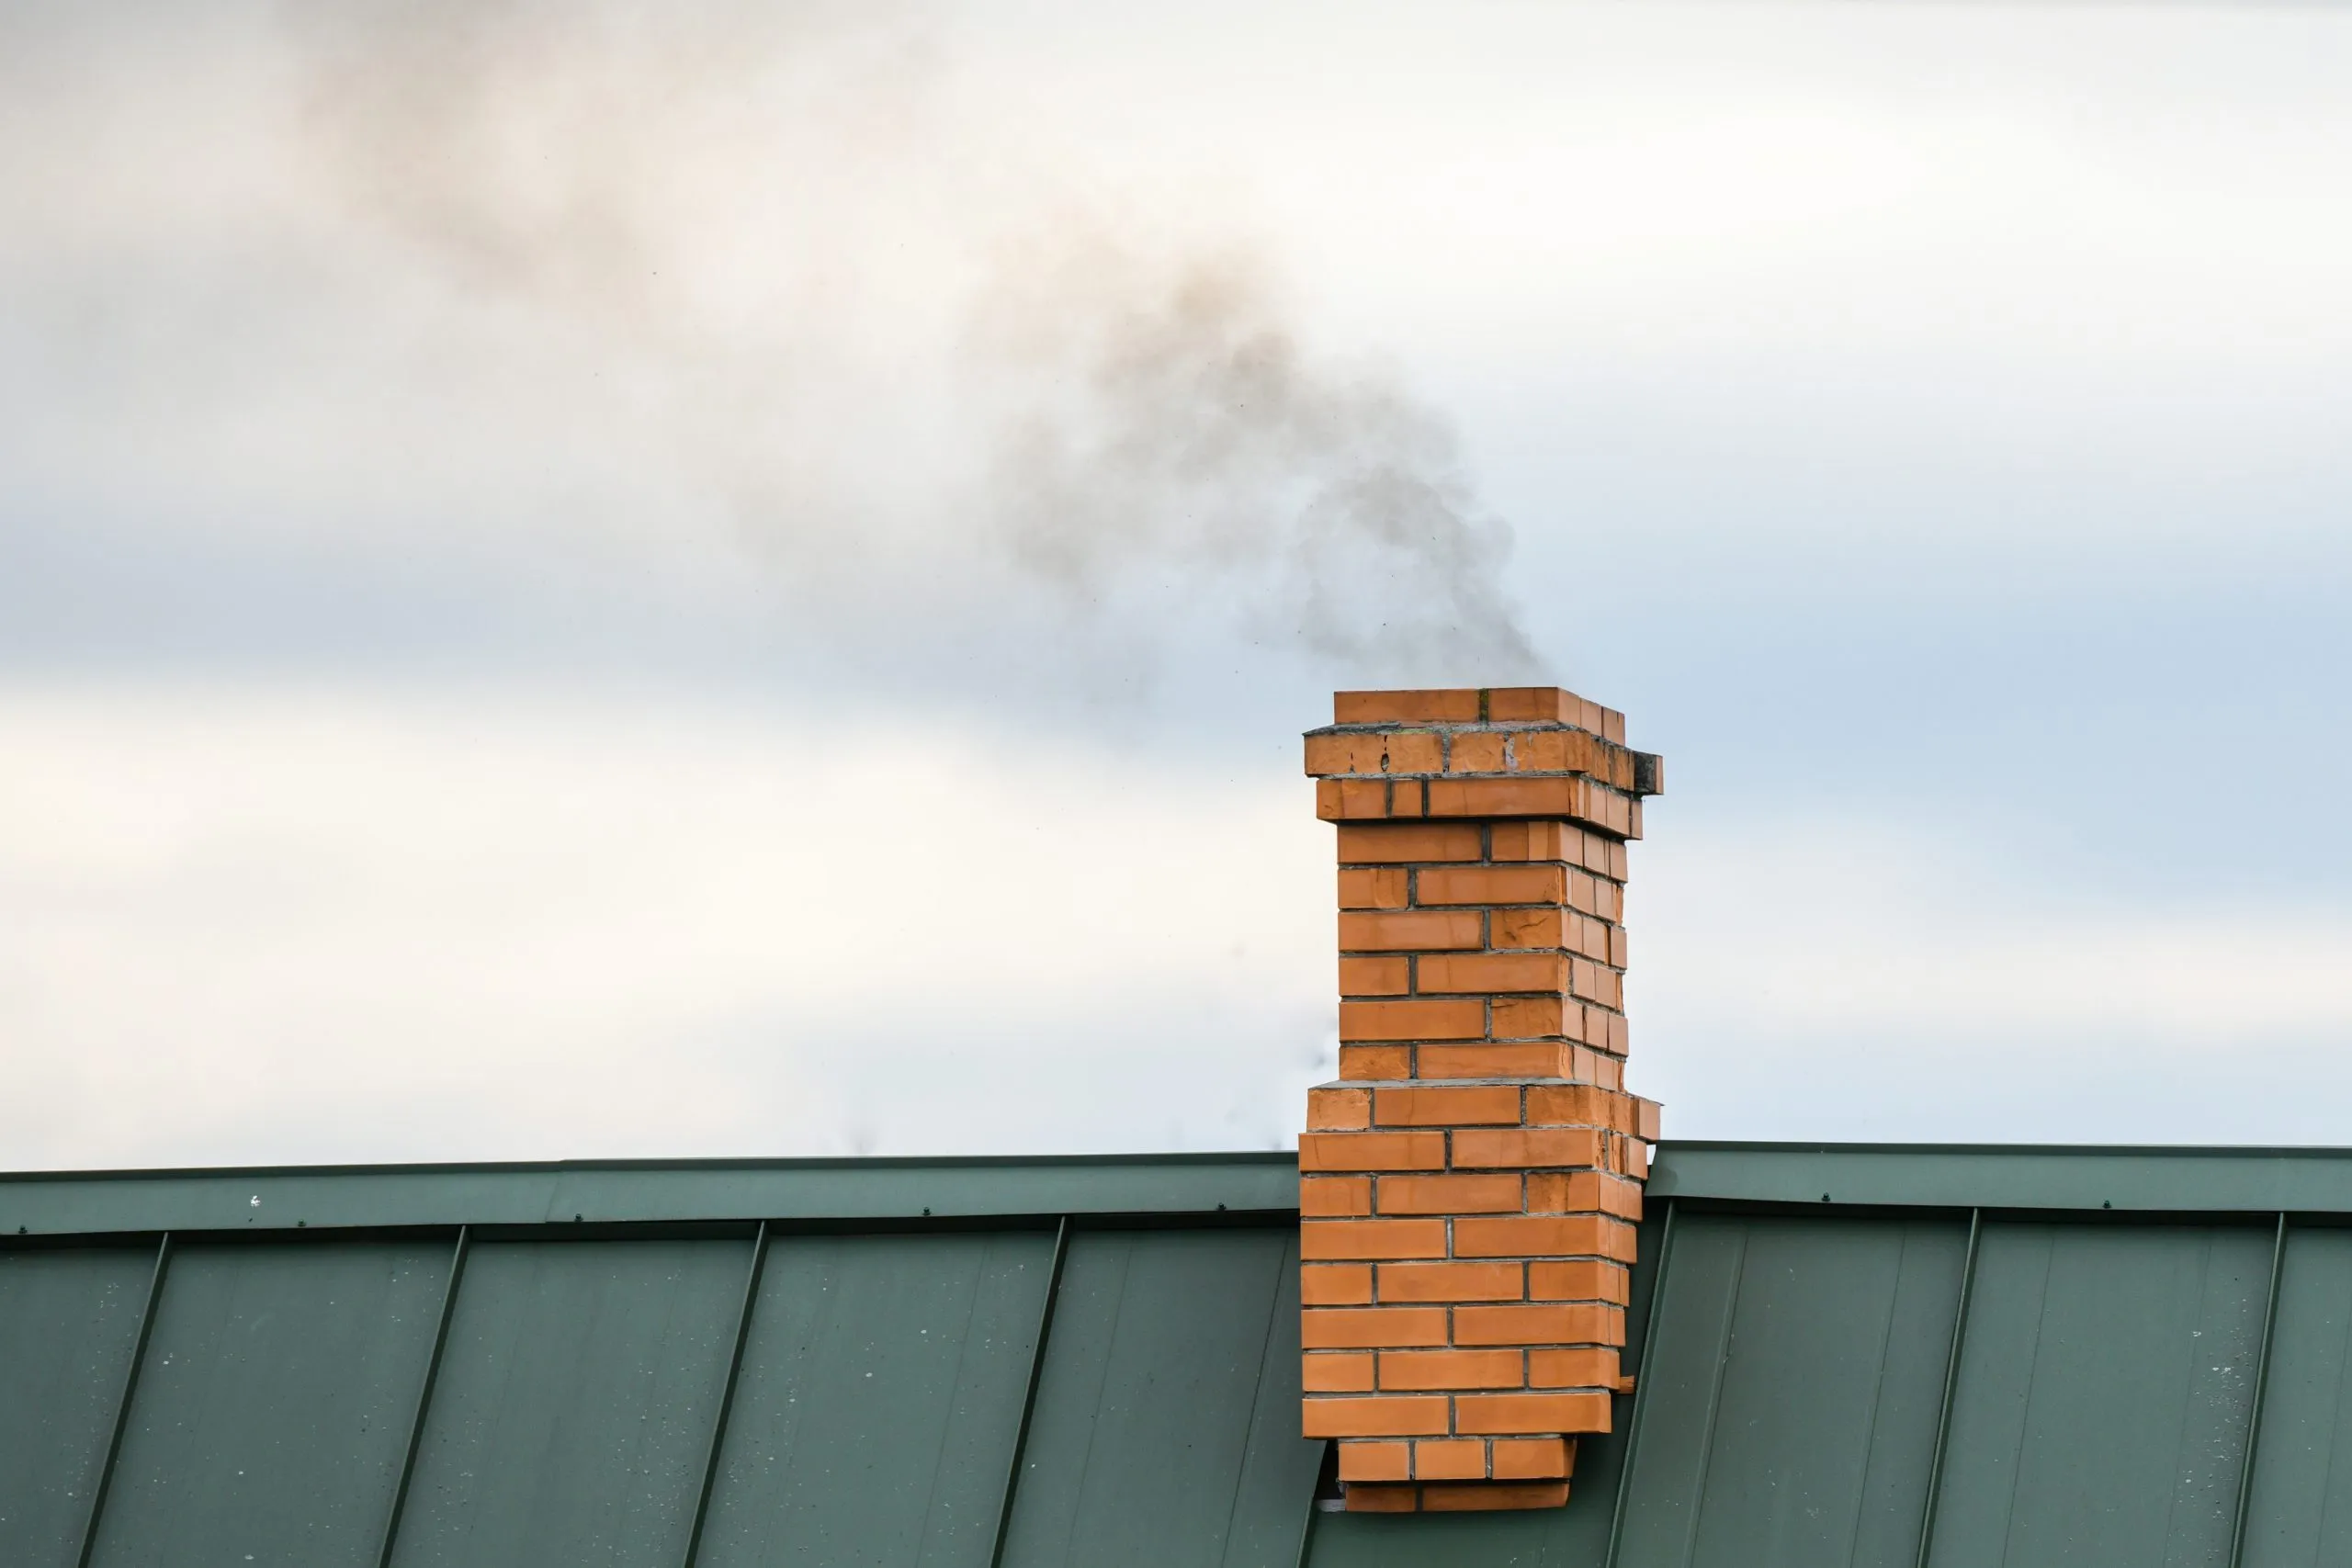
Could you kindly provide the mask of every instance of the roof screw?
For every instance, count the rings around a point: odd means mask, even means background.
[[[1821,1201],[1826,1203],[1831,1201],[1831,1195],[1826,1191],[1822,1196]]]
[[[2111,1210],[2112,1206],[2111,1201],[2103,1201],[2102,1205],[2102,1210]]]

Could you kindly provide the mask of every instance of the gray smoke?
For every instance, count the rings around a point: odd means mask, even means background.
[[[1173,569],[1198,592],[1230,592],[1252,628],[1358,669],[1524,671],[1533,652],[1498,580],[1512,542],[1507,525],[1480,513],[1450,426],[1435,412],[1374,372],[1346,374],[1315,362],[1285,326],[1275,293],[1247,260],[1189,259],[1155,278],[1147,265],[1099,252],[1049,297],[993,303],[1038,325],[1023,334],[1029,400],[995,453],[995,499],[1001,530],[1022,564],[1076,593],[1099,593],[1127,575]]]
[[[836,593],[915,512],[926,555],[1003,565],[1134,644],[1204,623],[1371,673],[1516,676],[1533,664],[1530,641],[1501,584],[1510,530],[1481,508],[1448,422],[1378,369],[1338,366],[1300,343],[1265,260],[1227,235],[1166,232],[1111,217],[1066,148],[991,141],[991,108],[962,98],[942,46],[902,11],[805,8],[429,3],[289,11],[315,148],[338,196],[469,292],[580,335],[633,383],[688,484],[722,502],[745,543],[803,586]],[[943,249],[965,256],[933,375],[901,397],[939,415],[919,500],[902,474],[876,474],[872,434],[847,433],[832,381],[838,321],[896,243],[901,207],[929,212]],[[750,247],[770,275],[713,278],[714,260]]]

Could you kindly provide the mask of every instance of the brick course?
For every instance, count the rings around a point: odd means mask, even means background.
[[[1407,1511],[1555,1506],[1566,1500],[1577,1433],[1608,1431],[1621,1379],[1623,1310],[1657,1108],[1623,1089],[1626,842],[1642,835],[1642,799],[1662,788],[1660,760],[1625,748],[1623,716],[1556,687],[1339,693],[1334,725],[1306,737],[1318,816],[1337,825],[1340,1079],[1314,1089],[1300,1145],[1305,1433],[1339,1440],[1339,1472],[1351,1510]]]

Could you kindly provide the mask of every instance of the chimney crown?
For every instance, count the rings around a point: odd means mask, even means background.
[[[1306,735],[1306,773],[1318,779],[1317,815],[1334,822],[1442,818],[1571,820],[1624,840],[1641,837],[1641,798],[1663,793],[1663,759],[1624,746],[1623,716],[1559,687],[1521,687],[1336,693],[1334,724]]]

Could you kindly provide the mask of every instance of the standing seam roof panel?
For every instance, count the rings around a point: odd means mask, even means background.
[[[699,1563],[724,1568],[988,1568],[1046,1294],[1055,1237],[1036,1231],[937,1235],[781,1236],[771,1241]]]
[[[0,1252],[0,1561],[28,1568],[72,1568],[79,1552],[92,1498],[126,1382],[157,1249],[153,1247]]]
[[[1006,1562],[1272,1563],[1323,1568],[1711,1568],[1896,1562],[1930,1509],[1936,1567],[2318,1568],[2352,1559],[2352,1155],[2337,1152],[1663,1146],[1626,1320],[1638,1394],[1613,1403],[1617,1432],[1580,1442],[1570,1504],[1555,1511],[1403,1518],[1308,1512],[1320,1447],[1296,1438],[1295,1218],[1273,1201],[1292,1175],[1272,1159],[779,1165],[8,1177],[0,1187],[0,1563],[71,1564],[119,1428],[95,1560],[164,1564],[188,1559],[368,1562],[390,1510],[387,1480],[423,1420],[398,1561],[678,1564],[706,1478],[717,1478],[701,1562],[976,1563],[1004,1512],[1021,1407],[1037,1376]],[[1036,1272],[1059,1223],[1070,1239],[1058,1314]],[[442,1341],[441,1289],[465,1223],[478,1225]],[[739,1343],[745,1351],[726,1444],[716,1427]],[[775,1401],[825,1416],[779,1438]],[[764,1213],[775,1241],[758,1277],[750,1236]],[[447,1350],[427,1400],[422,1364],[435,1342]]]

